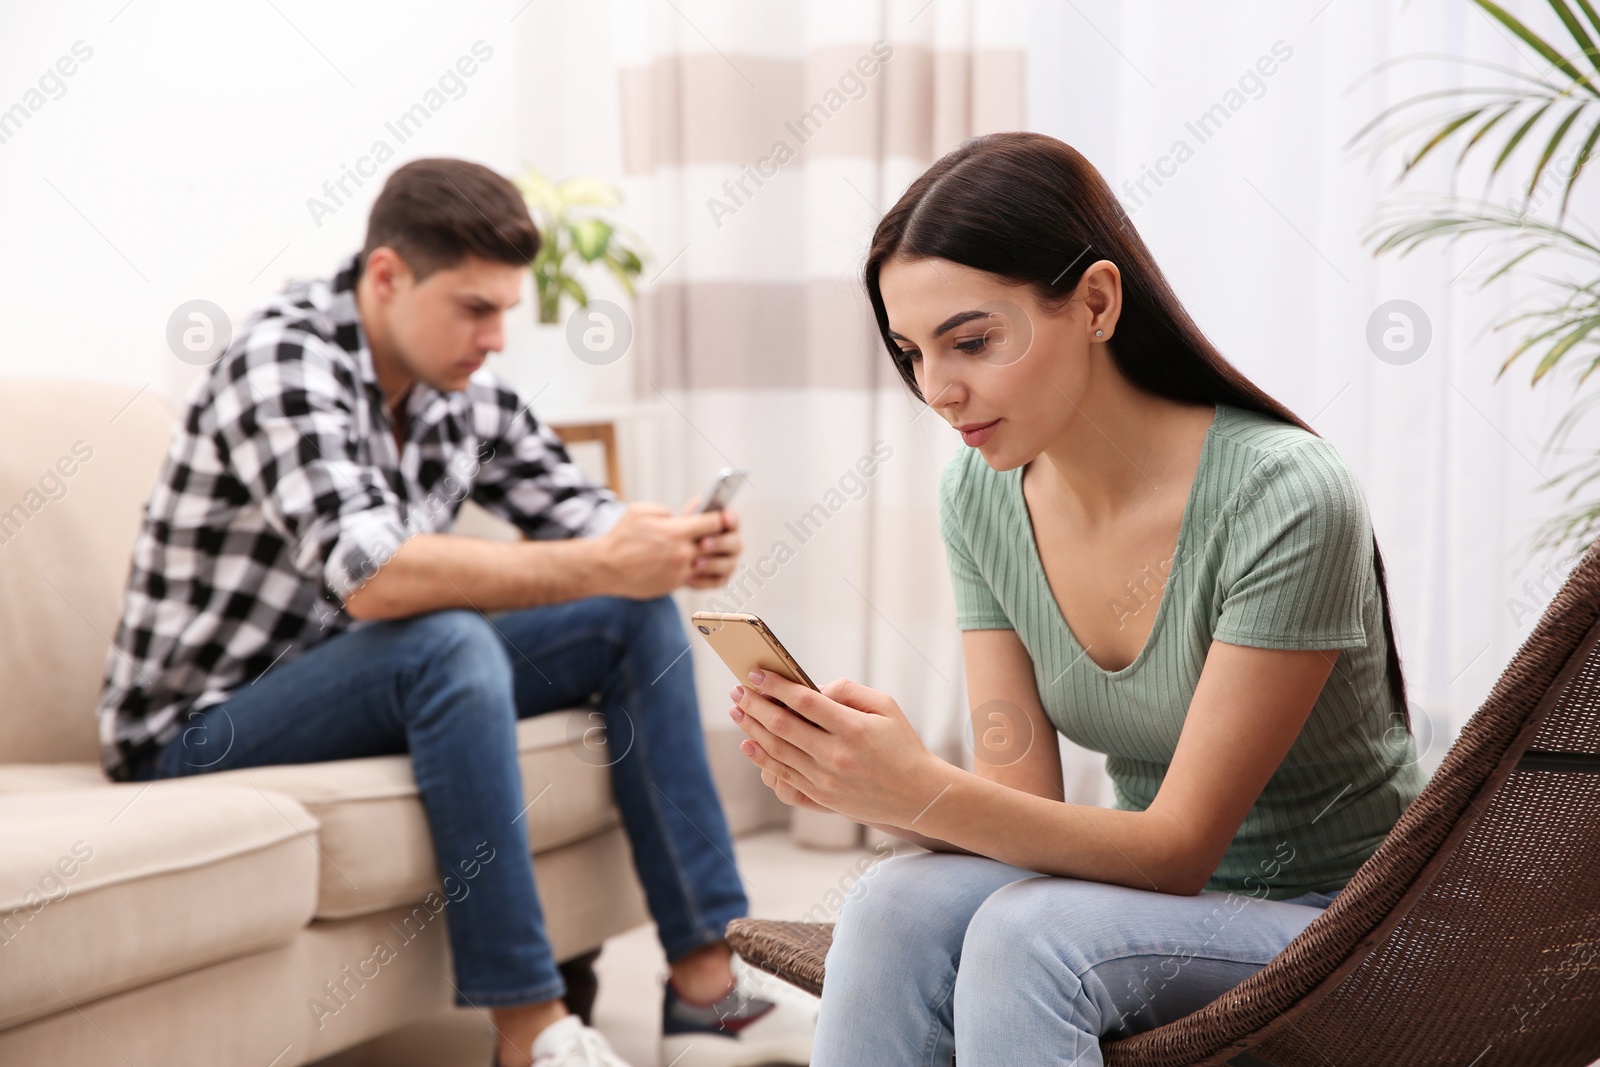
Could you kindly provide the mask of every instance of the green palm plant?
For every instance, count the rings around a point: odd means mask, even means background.
[[[1574,45],[1558,48],[1492,0],[1471,0],[1527,50],[1540,72],[1534,75],[1507,66],[1457,57],[1457,62],[1503,76],[1500,83],[1428,91],[1384,110],[1352,137],[1346,146],[1378,150],[1417,137],[1417,147],[1404,157],[1398,181],[1404,181],[1429,157],[1456,148],[1452,175],[1491,152],[1485,190],[1514,162],[1533,161],[1518,194],[1502,203],[1440,194],[1397,198],[1381,206],[1363,236],[1376,255],[1397,251],[1402,257],[1427,241],[1481,238],[1489,255],[1478,289],[1510,273],[1538,281],[1539,306],[1500,317],[1494,330],[1517,330],[1520,338],[1495,375],[1496,382],[1524,354],[1537,353],[1531,385],[1559,368],[1581,367],[1573,389],[1577,392],[1600,364],[1600,238],[1568,211],[1571,194],[1600,146],[1600,18],[1591,0],[1546,0]],[[1587,546],[1600,532],[1600,499],[1584,502],[1547,522],[1535,533],[1534,546]],[[1600,475],[1600,455],[1589,454],[1547,482],[1547,487],[1567,482],[1567,503]],[[1562,417],[1545,449],[1556,450],[1600,396],[1589,395]],[[1557,189],[1561,198],[1553,220],[1539,216]],[[1535,271],[1542,264],[1560,265],[1558,273]]]
[[[540,248],[530,266],[536,287],[538,321],[547,325],[559,322],[563,297],[572,299],[579,308],[589,303],[588,292],[579,276],[586,268],[597,266],[609,271],[630,297],[635,295],[635,280],[642,271],[646,250],[641,240],[615,223],[613,209],[622,202],[616,187],[592,178],[574,177],[555,184],[538,171],[530,167],[515,182],[527,202],[542,239]]]

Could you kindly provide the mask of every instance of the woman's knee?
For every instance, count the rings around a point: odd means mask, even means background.
[[[926,880],[917,877],[923,856],[892,856],[869,867],[847,891],[841,904],[828,960],[830,965],[849,966],[853,960],[897,955],[904,950],[906,938],[916,935],[917,914],[923,910],[922,896],[926,891]]]
[[[947,1027],[951,991],[957,979],[963,937],[972,914],[998,887],[1027,874],[1018,869],[986,858],[946,853],[920,853],[888,858],[866,871],[845,897],[826,964],[833,1001],[864,996],[880,1000],[883,1012],[907,1012],[931,1026],[936,1017]]]
[[[925,852],[888,856],[865,870],[847,892],[841,914],[852,912],[858,915],[885,913],[902,914],[908,910],[920,911],[943,895],[948,880],[939,875],[946,855]]]
[[[949,955],[950,931],[942,932],[928,920],[937,897],[936,880],[928,876],[934,855],[892,856],[873,865],[848,889],[841,903],[832,942],[826,960],[828,970],[854,980],[906,970],[919,953],[938,943],[940,954]],[[927,967],[911,967],[922,972]]]
[[[892,916],[896,912],[895,901],[904,901],[916,889],[916,879],[907,873],[920,856],[890,856],[874,864],[865,871],[846,892],[840,907],[839,924],[858,921],[873,922]]]
[[[990,895],[971,917],[962,946],[963,968],[974,972],[1023,970],[1039,964],[1073,963],[1071,958],[1104,922],[1092,906],[1075,907],[1063,880],[1040,876],[1010,883]]]
[[[990,896],[971,918],[962,947],[962,982],[978,988],[999,978],[1076,994],[1103,965],[1136,956],[1158,958],[1183,923],[1167,913],[1158,895],[1091,881],[1042,876],[1009,884]]]
[[[841,906],[836,940],[855,938],[903,946],[908,942],[935,942],[958,945],[973,912],[996,887],[1019,875],[1014,869],[984,858],[945,853],[920,852],[886,858],[867,870],[849,890]]]

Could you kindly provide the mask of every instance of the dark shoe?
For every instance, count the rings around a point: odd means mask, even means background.
[[[720,1001],[696,1004],[681,997],[669,977],[664,990],[660,1062],[685,1067],[752,1067],[769,1064],[809,1065],[820,1000],[750,965],[735,953],[732,960],[735,985]]]

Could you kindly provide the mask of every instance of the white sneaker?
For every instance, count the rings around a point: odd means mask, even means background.
[[[710,1004],[696,1004],[683,1000],[669,980],[664,990],[663,1029],[660,1057],[661,1067],[754,1067],[758,1065],[777,1064],[808,1067],[821,1000],[747,963],[735,952],[731,962],[736,985],[723,999]]]
[[[625,1061],[618,1057],[604,1037],[597,1031],[583,1024],[577,1015],[566,1015],[540,1032],[532,1047],[532,1067],[631,1067]]]

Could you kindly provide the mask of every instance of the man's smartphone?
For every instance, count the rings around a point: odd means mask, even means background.
[[[729,504],[748,474],[748,470],[729,466],[720,470],[702,499],[698,512],[702,514],[721,510]]]
[[[694,612],[691,617],[694,625],[733,673],[739,684],[748,685],[748,672],[758,669],[773,672],[814,690],[819,690],[798,663],[761,619],[749,613],[702,612]]]

